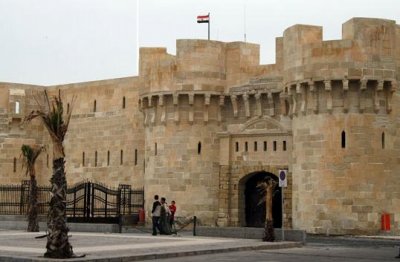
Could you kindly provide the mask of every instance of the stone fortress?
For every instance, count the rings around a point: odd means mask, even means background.
[[[148,218],[153,195],[159,194],[177,202],[179,216],[197,216],[203,225],[220,226],[261,226],[266,209],[257,204],[260,197],[255,187],[258,181],[267,177],[277,178],[279,170],[288,169],[288,187],[283,190],[284,205],[282,218],[281,189],[277,188],[274,197],[274,218],[277,227],[303,229],[310,233],[351,234],[378,233],[381,228],[381,213],[390,213],[392,232],[400,232],[400,100],[398,86],[400,63],[400,25],[390,20],[363,18],[354,18],[343,24],[341,40],[323,41],[321,26],[295,25],[285,30],[282,37],[276,38],[276,63],[271,65],[259,65],[259,45],[242,42],[225,42],[200,40],[177,40],[176,56],[168,54],[165,48],[140,48],[140,76],[117,79],[45,87],[10,83],[0,83],[0,180],[2,184],[16,184],[26,178],[21,168],[20,149],[22,144],[50,144],[49,138],[39,120],[25,126],[22,119],[37,106],[36,96],[46,88],[51,95],[61,90],[66,103],[77,96],[69,131],[65,142],[67,177],[69,185],[87,179],[115,186],[121,183],[130,184],[134,187],[144,187]],[[39,184],[47,184],[51,174],[51,147],[39,158],[37,166]]]

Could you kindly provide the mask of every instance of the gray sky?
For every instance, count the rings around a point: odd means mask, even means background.
[[[0,82],[11,82],[44,85],[48,85],[88,81],[137,75],[137,14],[139,14],[139,45],[167,47],[169,53],[175,54],[175,40],[183,38],[207,38],[207,24],[196,24],[196,16],[211,13],[211,39],[223,41],[243,41],[245,28],[248,42],[261,44],[261,62],[265,64],[274,63],[275,51],[275,37],[282,36],[283,31],[288,27],[295,24],[308,24],[324,26],[324,40],[341,39],[341,24],[353,17],[370,17],[391,19],[400,22],[400,0],[311,0],[307,1],[295,0],[0,0]]]

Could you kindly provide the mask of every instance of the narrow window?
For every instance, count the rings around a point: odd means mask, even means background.
[[[137,149],[135,149],[135,160],[134,158],[135,162],[135,165],[137,165],[138,160],[137,162],[138,158]]]
[[[236,152],[240,151],[239,150],[239,142],[236,142],[235,145]]]
[[[121,150],[120,153],[120,165],[124,164],[123,163],[123,150]]]
[[[286,141],[283,141],[283,151],[286,151],[287,150],[286,145]]]
[[[254,144],[254,151],[257,151],[257,141],[255,141]]]
[[[20,103],[21,102],[17,101],[15,103],[15,113],[18,114],[20,113]]]
[[[96,150],[95,153],[95,164],[94,162],[95,166],[96,168],[97,166],[97,157],[98,155]]]
[[[263,150],[266,151],[267,151],[267,141],[264,141],[263,144]]]
[[[47,154],[46,159],[46,165],[48,169],[49,167],[49,154]]]
[[[273,150],[276,151],[277,149],[277,141],[273,141]]]
[[[82,155],[82,166],[85,166],[85,152],[83,152]]]
[[[247,153],[248,149],[248,142],[246,140],[245,145],[245,150]]]
[[[157,143],[155,143],[155,155],[157,155]]]
[[[201,142],[198,142],[198,148],[197,152],[198,150],[198,155],[202,154],[201,153],[201,145],[202,147]]]
[[[107,151],[107,166],[111,165],[110,164],[110,151]]]
[[[97,104],[95,99],[94,101],[93,108],[93,112],[96,112],[96,108]]]
[[[67,103],[67,113],[69,113],[70,109],[70,105],[71,104]]]
[[[15,173],[17,169],[17,160],[14,156],[13,163],[13,172]]]
[[[341,136],[341,146],[342,148],[346,148],[346,135],[345,131],[342,131]]]
[[[386,148],[385,147],[385,134],[383,131],[381,135],[381,139],[382,149]]]
[[[122,108],[125,109],[126,104],[126,100],[124,95],[122,102]]]

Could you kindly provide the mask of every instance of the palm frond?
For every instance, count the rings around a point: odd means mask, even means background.
[[[21,156],[23,159],[22,163],[22,167],[25,168],[25,174],[28,175],[29,173],[33,168],[37,159],[41,153],[41,152],[45,151],[45,147],[43,146],[37,146],[39,145],[31,146],[23,144],[21,148]]]
[[[36,118],[42,119],[41,120],[48,131],[53,142],[55,144],[60,148],[62,156],[65,157],[64,151],[62,145],[69,126],[70,120],[72,113],[72,108],[76,98],[77,97],[73,96],[70,109],[66,114],[64,120],[64,112],[63,103],[61,95],[61,91],[59,89],[58,95],[54,96],[51,101],[48,94],[46,90],[44,93],[44,100],[47,107],[47,112],[41,109],[32,111],[25,119],[24,122],[29,122]]]

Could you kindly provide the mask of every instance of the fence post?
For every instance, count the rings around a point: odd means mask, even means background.
[[[195,215],[193,218],[193,236],[196,236],[196,230],[197,218]]]

